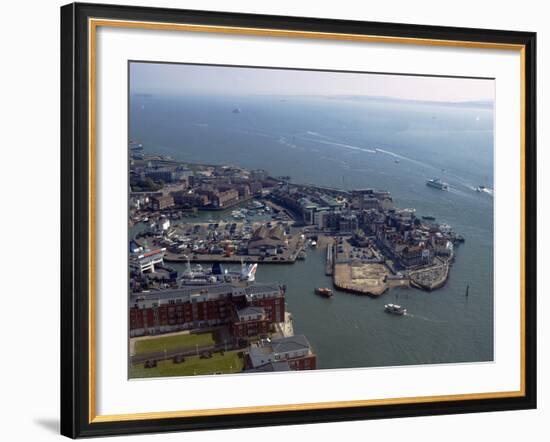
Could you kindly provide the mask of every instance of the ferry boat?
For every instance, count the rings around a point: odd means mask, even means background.
[[[333,295],[333,293],[331,289],[329,288],[316,288],[315,291],[316,294],[325,297],[332,297]]]
[[[434,178],[427,181],[426,180],[426,185],[440,190],[447,190],[449,189],[449,185],[438,178]]]
[[[190,261],[188,261],[186,270],[184,271],[179,279],[179,287],[190,285],[205,285],[235,282],[254,282],[258,264],[253,264],[245,265],[243,261],[241,264],[241,271],[231,271],[223,268],[223,266],[219,263],[214,263],[211,269],[205,269],[199,264],[195,265],[195,269],[191,269]]]
[[[384,307],[385,312],[392,314],[401,316],[406,314],[407,310],[407,309],[402,307],[402,306],[395,304],[386,304]]]

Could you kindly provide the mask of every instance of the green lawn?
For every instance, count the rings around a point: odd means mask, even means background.
[[[158,361],[157,367],[145,369],[143,364],[138,364],[131,367],[130,378],[158,377],[173,376],[204,375],[218,373],[236,373],[242,371],[244,365],[243,360],[238,351],[230,351],[222,355],[221,352],[214,353],[212,357],[208,359],[202,359],[198,356],[192,356],[186,357],[184,362],[179,364],[174,364],[171,359]]]
[[[215,337],[213,332],[207,332],[201,333],[182,334],[139,340],[135,344],[135,354],[139,355],[158,352],[178,350],[194,349],[198,345],[199,348],[213,345],[215,344]]]

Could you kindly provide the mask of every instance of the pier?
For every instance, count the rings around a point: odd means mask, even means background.
[[[330,243],[327,247],[326,255],[325,274],[328,276],[332,276],[334,271],[334,262],[333,258],[334,250],[334,245]]]

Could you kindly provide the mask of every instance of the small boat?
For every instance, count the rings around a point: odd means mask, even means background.
[[[466,289],[465,296],[466,297],[470,296],[469,295],[469,284],[468,284]]]
[[[428,215],[424,215],[426,216],[422,216],[423,221],[424,220],[433,221],[436,219],[434,216]]]
[[[331,289],[329,288],[316,288],[315,291],[316,294],[322,296],[326,297],[330,297],[333,296],[333,293]]]
[[[386,304],[384,307],[385,312],[401,316],[406,314],[407,310],[407,309],[402,307],[402,306],[395,304]]]

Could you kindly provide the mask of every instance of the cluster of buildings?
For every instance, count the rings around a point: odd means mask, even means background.
[[[437,255],[449,259],[453,257],[453,242],[457,239],[449,226],[423,223],[416,217],[415,209],[406,209],[395,208],[390,192],[371,189],[359,189],[350,191],[286,184],[270,194],[278,203],[288,208],[298,215],[303,223],[315,227],[318,231],[342,235],[352,234],[367,245],[371,239],[383,250],[384,254],[395,261],[398,267],[408,268],[431,265]]]
[[[207,329],[211,327],[226,326],[235,345],[247,344],[245,368],[249,371],[302,370],[316,369],[316,356],[305,336],[289,336],[272,339],[268,337],[275,329],[276,325],[285,322],[285,287],[273,284],[242,283],[225,283],[137,293],[130,295],[129,323],[131,337],[160,334],[185,330]]]
[[[282,224],[277,224],[270,226],[263,224],[255,230],[248,242],[247,249],[247,255],[264,256],[274,256],[284,252],[288,246],[288,240],[286,231]]]
[[[234,337],[250,337],[269,333],[275,323],[285,322],[285,288],[277,284],[216,284],[130,294],[130,336],[153,335],[191,329],[228,325]]]
[[[161,216],[147,228],[146,235],[150,237],[149,241],[153,244],[152,248],[162,249],[166,251],[173,257],[207,255],[214,256],[219,255],[226,258],[234,256],[269,257],[279,256],[287,258],[296,246],[296,241],[290,233],[290,226],[282,222],[259,222],[255,223],[243,222],[223,222],[204,224],[196,224],[188,223],[180,226],[171,224],[170,219]]]
[[[270,197],[280,204],[293,212],[306,225],[314,226],[321,231],[343,234],[350,234],[362,226],[362,210],[370,208],[374,208],[383,211],[393,208],[393,201],[388,191],[377,191],[372,189],[347,191],[336,189],[323,188],[315,186],[292,185],[287,183],[271,193]]]
[[[453,238],[451,230],[439,225],[422,223],[415,215],[415,209],[400,209],[394,208],[384,212],[374,209],[367,209],[363,214],[363,228],[370,235],[374,236],[377,243],[385,253],[395,260],[401,267],[410,268],[432,265],[435,257],[439,256],[448,260],[452,258],[454,253]]]
[[[131,157],[129,176],[131,185],[136,185],[148,179],[165,184],[174,183],[184,180],[189,180],[193,175],[193,171],[183,164],[166,157],[153,157],[149,159]]]
[[[161,211],[174,208],[188,209],[193,208],[209,210],[219,210],[227,208],[261,194],[264,186],[272,185],[267,174],[264,170],[249,170],[232,166],[218,166],[196,165],[191,169],[184,164],[166,157],[152,157],[147,159],[143,155],[138,156],[133,155],[130,164],[131,209]]]

